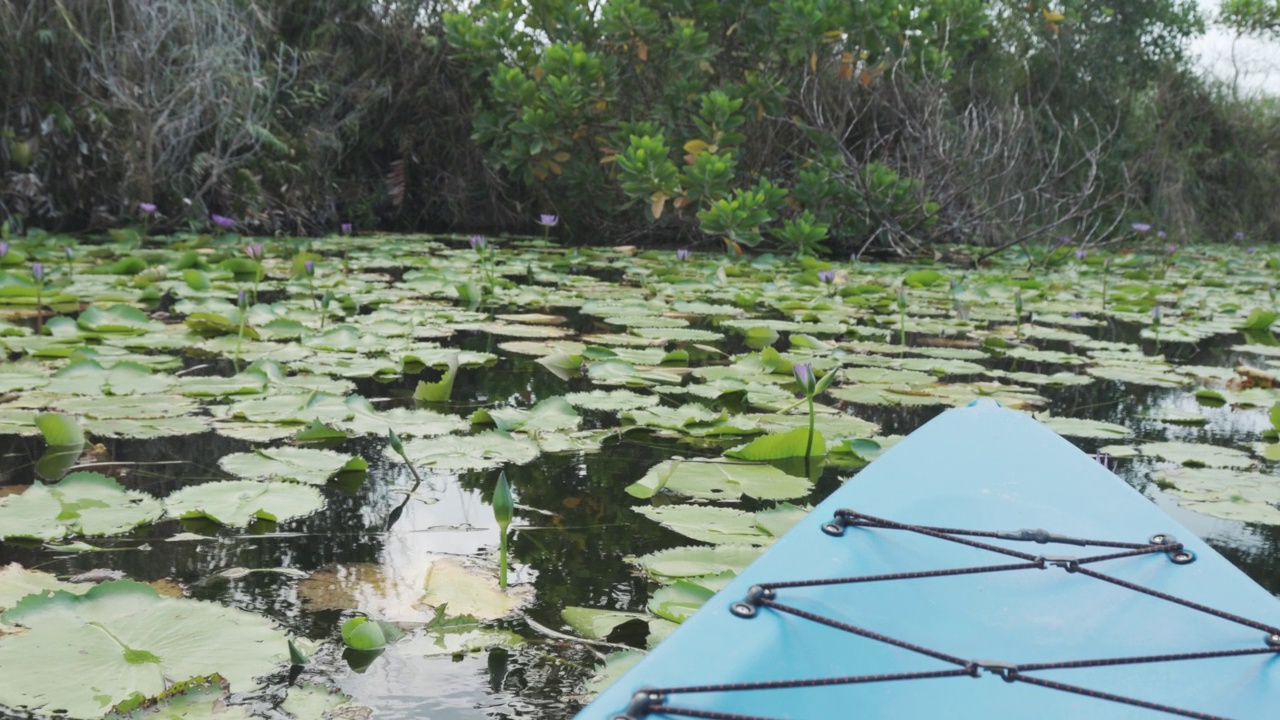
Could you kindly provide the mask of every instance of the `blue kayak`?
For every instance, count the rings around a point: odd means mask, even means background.
[[[612,718],[894,718],[1052,719],[1109,718],[1280,718],[1280,603],[1202,541],[1089,456],[1026,415],[983,401],[944,413],[907,437],[826,500],[577,716],[585,720]]]

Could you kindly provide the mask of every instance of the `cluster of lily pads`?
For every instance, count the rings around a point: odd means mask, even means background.
[[[1193,511],[1228,519],[1280,525],[1280,491],[1274,473],[1280,351],[1270,328],[1278,317],[1273,283],[1280,255],[1232,247],[1146,248],[1080,256],[1056,247],[998,258],[983,269],[612,249],[564,250],[544,241],[384,235],[248,241],[231,234],[151,239],[125,232],[63,252],[70,240],[42,235],[11,243],[0,258],[0,343],[9,359],[0,369],[0,435],[46,437],[59,460],[42,460],[0,497],[0,541],[57,548],[158,523],[201,521],[236,529],[264,522],[286,524],[321,510],[336,488],[374,481],[368,458],[319,446],[362,437],[378,442],[385,462],[407,462],[418,481],[405,496],[412,503],[424,472],[496,471],[546,455],[608,452],[611,445],[643,438],[674,448],[670,458],[636,470],[628,488],[636,523],[658,523],[690,541],[631,559],[651,581],[651,595],[628,607],[565,607],[565,627],[587,642],[605,643],[623,623],[647,622],[649,645],[659,641],[805,513],[825,467],[847,477],[889,447],[911,426],[882,427],[891,409],[913,418],[983,396],[1035,414],[1052,428],[1118,460],[1150,463],[1150,481]],[[75,585],[13,565],[0,589],[0,656],[116,668],[114,685],[86,683],[75,697],[23,675],[0,677],[0,706],[89,718],[159,703],[218,703],[309,655],[264,617],[187,598],[166,597],[134,580]],[[431,611],[401,618],[322,589],[342,583],[317,572],[298,586],[311,607],[361,611],[335,632],[349,648],[369,653],[424,637],[450,653],[520,643],[522,637],[494,624],[528,603],[529,585],[506,587],[487,566],[444,557],[432,561],[411,603]],[[213,433],[253,444],[218,461],[223,478],[194,477],[162,497],[80,465],[81,429],[92,439],[175,439]],[[1142,435],[1167,435],[1136,443],[1133,428],[1056,401],[1091,387],[1181,393],[1191,405],[1145,417]],[[559,394],[458,403],[452,395],[457,378],[531,359],[564,388]],[[1212,421],[1212,405],[1252,418],[1259,434],[1254,445],[1223,448],[1176,439]],[[215,646],[190,663],[143,632],[160,613],[191,613],[200,632],[171,641]],[[302,705],[330,710],[348,701],[315,685],[298,685],[279,708],[302,720]],[[1203,365],[1182,361],[1208,344],[1230,345],[1232,363]],[[356,388],[409,379],[412,392],[386,399]],[[504,557],[513,510],[509,492],[496,497]],[[602,683],[642,649],[613,655]],[[401,640],[406,621],[418,633]]]

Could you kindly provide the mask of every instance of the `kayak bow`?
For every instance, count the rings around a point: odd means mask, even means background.
[[[582,720],[673,718],[980,718],[984,720],[1177,717],[1258,719],[1280,717],[1280,603],[1215,551],[1094,460],[1027,415],[981,401],[943,414],[907,437],[827,499],[579,715]]]

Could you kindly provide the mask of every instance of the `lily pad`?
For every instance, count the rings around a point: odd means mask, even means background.
[[[0,537],[51,540],[71,535],[102,536],[126,532],[139,525],[158,519],[162,513],[161,503],[146,493],[127,490],[112,478],[93,472],[77,472],[69,475],[56,485],[34,484],[21,494],[0,497]]]
[[[448,470],[478,470],[498,467],[507,463],[524,464],[534,459],[539,453],[538,445],[531,440],[513,437],[496,430],[471,436],[446,436],[424,440],[414,440],[404,443],[406,453],[411,461],[419,465]]]
[[[262,616],[213,603],[162,597],[148,585],[126,580],[102,583],[80,596],[64,591],[28,596],[0,617],[5,623],[27,627],[26,633],[0,636],[0,665],[7,669],[0,677],[0,705],[44,712],[61,711],[73,718],[99,718],[116,704],[137,692],[149,697],[162,693],[171,683],[216,672],[225,678],[235,693],[257,688],[256,678],[278,669],[287,659],[287,638],[271,621]]]
[[[1253,465],[1253,461],[1247,452],[1231,448],[1211,445],[1206,443],[1156,442],[1141,445],[1134,448],[1141,454],[1191,467],[1199,467],[1245,469]]]
[[[252,452],[226,455],[219,462],[219,466],[227,472],[243,478],[259,480],[287,480],[316,485],[322,485],[339,472],[367,470],[368,465],[363,459],[327,450],[282,447],[256,450]]]
[[[424,582],[424,593],[418,602],[422,605],[438,608],[447,605],[451,613],[469,615],[481,620],[496,620],[507,616],[533,599],[532,586],[519,586],[500,589],[496,573],[467,565],[455,558],[441,556],[433,560]]]
[[[1070,437],[1103,439],[1110,440],[1128,437],[1133,434],[1130,429],[1121,425],[1088,419],[1056,416],[1047,417],[1037,416],[1037,419],[1058,434]]]
[[[663,490],[696,498],[725,500],[748,496],[760,499],[790,499],[807,495],[813,487],[808,479],[790,475],[770,465],[742,463],[726,459],[709,461],[672,459],[655,465],[639,480],[626,488],[627,493],[640,498],[648,498]]]
[[[1271,525],[1280,525],[1280,486],[1275,477],[1259,473],[1219,468],[1174,468],[1153,473],[1152,478],[1163,488],[1178,498],[1178,503],[1187,509],[1220,518]]]
[[[718,545],[714,546],[691,546],[668,549],[638,557],[635,562],[651,574],[663,579],[690,578],[727,572],[739,573],[764,552],[763,548],[740,545]]]
[[[614,629],[626,623],[638,621],[648,623],[654,617],[641,613],[570,606],[563,609],[561,615],[564,620],[579,636],[595,640],[605,640]]]
[[[613,412],[620,412],[654,407],[660,403],[661,399],[655,395],[645,395],[626,389],[617,389],[609,391],[596,390],[589,392],[578,392],[565,395],[565,399],[571,404],[577,407],[589,410]]]
[[[252,720],[256,717],[252,711],[252,706],[245,704],[237,705],[229,703],[231,693],[229,684],[219,675],[197,677],[175,684],[156,697],[143,699],[140,695],[128,699],[114,707],[104,720],[238,720]]]
[[[170,494],[164,501],[165,511],[171,517],[183,518],[204,517],[230,527],[244,527],[259,519],[278,522],[299,518],[320,510],[324,505],[324,498],[316,488],[293,483],[242,480],[213,482],[187,487]]]
[[[655,507],[638,507],[635,511],[691,539],[714,544],[733,544],[766,545],[777,539],[760,527],[754,514],[728,508],[686,504]]]

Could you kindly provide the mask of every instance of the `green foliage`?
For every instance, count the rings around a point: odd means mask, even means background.
[[[836,77],[850,88],[898,72],[946,74],[951,57],[987,33],[981,0],[935,0],[906,9],[896,4],[851,4],[809,0],[696,4],[623,0],[603,3],[593,13],[577,2],[532,3],[485,0],[444,18],[445,38],[485,89],[474,106],[474,136],[494,169],[527,185],[542,205],[555,207],[569,222],[596,228],[608,222],[649,222],[674,229],[689,228],[723,240],[730,249],[761,245],[768,238],[794,253],[818,253],[828,235],[862,240],[870,224],[851,212],[826,213],[827,201],[842,190],[848,200],[862,195],[857,175],[827,176],[838,191],[819,190],[813,177],[805,178],[809,191],[791,197],[801,159],[832,140],[804,125],[800,86]],[[897,188],[876,187],[869,203],[889,213],[901,209],[900,194],[920,190],[907,179]],[[677,147],[683,150],[681,164],[671,153]]]
[[[1280,0],[1222,0],[1220,20],[1240,33],[1246,34],[1280,36]]]

